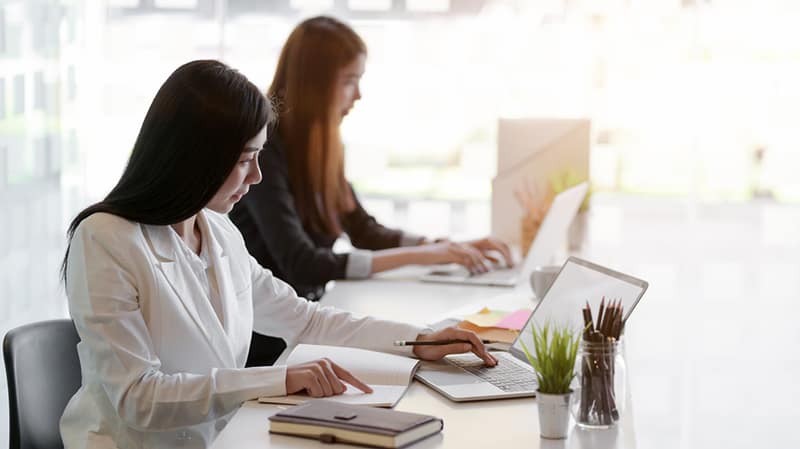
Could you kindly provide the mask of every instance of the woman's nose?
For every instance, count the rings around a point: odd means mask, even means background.
[[[262,179],[262,175],[258,161],[257,159],[253,165],[252,163],[252,168],[249,174],[249,178],[250,184],[256,184],[260,183]]]

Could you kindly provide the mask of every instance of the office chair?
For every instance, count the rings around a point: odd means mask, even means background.
[[[249,367],[272,366],[286,348],[286,343],[282,338],[267,336],[252,331],[252,336],[247,360],[245,366]]]
[[[7,332],[3,342],[3,350],[8,386],[10,426],[10,449],[63,449],[59,428],[59,421],[68,402],[81,385],[81,371],[76,347],[79,337],[71,320],[52,320],[25,325]]]

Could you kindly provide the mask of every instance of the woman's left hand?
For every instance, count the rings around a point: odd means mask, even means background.
[[[498,239],[491,237],[484,238],[465,242],[462,243],[473,247],[478,250],[488,259],[496,263],[500,262],[489,254],[490,251],[495,251],[501,254],[505,262],[506,266],[510,268],[514,266],[513,258],[510,249],[506,243]]]
[[[423,360],[438,360],[446,355],[472,352],[483,360],[486,366],[495,366],[498,360],[488,352],[481,340],[474,332],[453,327],[448,327],[438,332],[427,334],[421,334],[417,336],[417,341],[444,340],[449,340],[453,339],[469,341],[469,343],[457,343],[445,345],[428,345],[414,346],[413,354]]]

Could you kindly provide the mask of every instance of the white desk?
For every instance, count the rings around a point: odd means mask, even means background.
[[[415,380],[408,392],[398,405],[397,410],[429,414],[444,418],[445,426],[442,434],[419,443],[414,448],[450,448],[491,447],[501,442],[503,448],[635,448],[635,443],[632,422],[627,411],[617,429],[606,431],[584,431],[575,429],[567,441],[540,440],[536,400],[531,398],[465,403],[453,403]],[[371,280],[355,282],[340,282],[326,294],[322,302],[358,313],[423,324],[427,321],[432,321],[452,310],[473,303],[478,307],[486,304],[486,299],[509,291],[505,289],[483,287],[425,284],[415,281],[415,269],[398,270]],[[240,409],[214,444],[214,449],[287,448],[330,447],[315,441],[269,434],[267,418],[278,410],[279,406],[248,402]],[[518,307],[533,306],[531,299],[521,299],[515,302]]]

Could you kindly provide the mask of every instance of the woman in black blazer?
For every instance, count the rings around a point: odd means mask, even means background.
[[[475,272],[488,271],[488,260],[496,260],[490,252],[498,252],[508,266],[513,265],[508,245],[496,239],[486,238],[461,243],[445,240],[432,242],[422,237],[383,226],[365,211],[344,174],[344,153],[339,131],[339,124],[360,97],[359,81],[364,72],[366,45],[348,25],[329,17],[314,17],[303,22],[294,29],[282,50],[273,81],[268,92],[279,108],[278,124],[259,160],[264,175],[262,183],[255,185],[229,215],[243,234],[249,251],[259,263],[293,286],[299,294],[310,300],[318,300],[324,293],[325,284],[330,280],[367,278],[374,273],[410,264],[424,265],[458,263]],[[249,364],[269,363],[283,348],[279,342],[255,339]],[[346,254],[332,252],[332,245],[344,232],[356,249]]]

